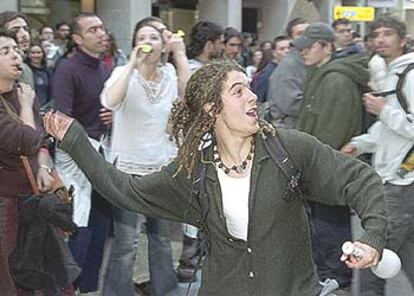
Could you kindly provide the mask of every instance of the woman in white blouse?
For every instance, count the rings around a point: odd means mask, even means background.
[[[170,64],[165,62],[167,51],[167,45],[164,36],[168,36],[168,48],[172,53],[178,68],[187,64],[183,39],[168,32],[161,22],[144,20],[137,23],[134,34],[134,47],[131,53],[129,61],[125,66],[115,68],[101,95],[101,103],[107,108],[113,110],[113,124],[111,150],[111,160],[118,169],[129,174],[142,175],[149,174],[160,170],[162,166],[168,164],[176,154],[176,147],[170,140],[166,132],[168,119],[173,102],[178,98],[177,74],[175,68]],[[124,209],[115,208],[114,213],[114,238],[110,262],[108,269],[105,291],[105,295],[134,295],[133,269],[135,253],[134,242],[137,232],[137,214]],[[164,295],[172,295],[177,286],[176,276],[173,268],[169,232],[169,222],[163,220],[147,217],[147,228],[149,244],[150,289],[153,296]]]

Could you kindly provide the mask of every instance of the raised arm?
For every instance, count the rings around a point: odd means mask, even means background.
[[[174,60],[177,71],[178,85],[178,93],[181,99],[184,95],[187,82],[191,75],[188,62],[184,41],[182,37],[176,36],[174,33],[169,40],[167,46],[171,51],[173,55]]]
[[[113,72],[108,80],[105,84],[105,86],[101,94],[101,104],[107,108],[112,110],[117,108],[123,101],[127,92],[130,79],[132,72],[143,59],[144,56],[138,57],[138,53],[141,46],[136,46],[132,51],[128,63],[124,66],[119,67],[115,68]]]
[[[45,115],[45,126],[48,132],[55,136],[60,142],[59,147],[69,153],[88,178],[92,185],[102,196],[115,205],[123,208],[150,216],[177,221],[199,226],[197,220],[200,219],[200,211],[196,202],[189,203],[189,198],[191,190],[191,181],[182,176],[173,177],[175,170],[174,163],[163,168],[160,172],[140,177],[126,174],[116,169],[102,158],[92,147],[82,126],[71,118],[64,116],[49,113]]]

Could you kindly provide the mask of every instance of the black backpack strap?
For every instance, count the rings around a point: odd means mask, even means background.
[[[207,192],[205,186],[205,179],[207,168],[207,164],[203,162],[203,156],[204,150],[201,151],[201,156],[198,162],[196,162],[196,166],[193,172],[193,182],[188,204],[188,210],[191,206],[193,201],[198,201],[200,205],[201,209],[201,217],[199,223],[200,226],[199,231],[201,242],[199,246],[199,257],[192,275],[192,279],[189,284],[187,289],[186,296],[188,296],[193,282],[195,281],[197,271],[201,269],[205,261],[208,256],[209,246],[207,239],[204,234],[207,228],[205,224],[209,210],[209,201]],[[187,218],[187,212],[184,217]]]
[[[397,74],[398,78],[397,84],[396,87],[396,95],[399,102],[401,106],[406,113],[409,113],[408,108],[408,104],[404,94],[403,93],[402,89],[404,85],[405,81],[405,78],[408,73],[409,72],[414,69],[414,63],[411,63],[407,65],[407,66],[401,73]]]
[[[272,159],[281,170],[284,175],[288,181],[288,189],[291,193],[295,192],[302,196],[301,183],[301,172],[297,169],[295,167],[291,157],[290,156],[277,135],[268,135],[263,142],[265,147]]]
[[[205,177],[207,168],[206,164],[201,161],[196,163],[196,166],[193,172],[193,181],[192,188],[189,199],[188,204],[188,210],[194,201],[199,201],[201,209],[201,214],[200,225],[204,224],[209,208],[208,200],[205,188]],[[187,213],[184,215],[187,216]]]

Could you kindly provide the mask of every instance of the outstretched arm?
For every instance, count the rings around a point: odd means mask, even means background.
[[[310,200],[330,205],[348,205],[355,210],[361,219],[362,225],[365,231],[358,241],[369,248],[371,254],[367,261],[349,262],[348,266],[355,268],[367,267],[376,263],[385,244],[386,220],[384,207],[383,186],[379,177],[371,167],[360,161],[344,155],[328,146],[324,145],[315,138],[305,134],[296,132],[297,136],[291,135],[288,139],[292,138],[293,140],[283,141],[287,133],[296,133],[292,131],[280,131],[281,139],[285,144],[287,149],[303,175],[303,187],[305,197]]]
[[[200,211],[197,203],[189,203],[188,199],[191,191],[191,182],[183,176],[177,176],[173,178],[175,171],[175,165],[171,164],[163,168],[160,172],[140,177],[126,174],[119,171],[101,157],[92,147],[82,126],[75,120],[61,114],[57,114],[47,113],[44,118],[46,130],[60,141],[59,147],[69,153],[88,178],[95,189],[105,198],[116,206],[147,215],[186,223],[198,226],[199,215]]]

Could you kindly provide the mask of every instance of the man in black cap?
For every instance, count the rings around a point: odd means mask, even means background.
[[[324,143],[338,150],[354,136],[362,133],[362,118],[363,108],[361,98],[369,77],[367,69],[363,67],[364,63],[363,56],[355,55],[338,59],[331,59],[335,51],[333,29],[327,24],[318,22],[310,25],[301,36],[293,42],[293,46],[300,51],[301,56],[307,69],[307,78],[304,85],[303,106],[299,116],[298,129],[314,136]],[[314,256],[321,282],[325,281],[331,289],[340,288],[343,292],[334,292],[338,295],[350,295],[350,288],[352,277],[352,271],[337,260],[341,255],[341,244],[345,241],[351,239],[350,222],[350,209],[345,206],[328,206],[310,202],[312,224],[315,230],[312,239],[314,250]]]

